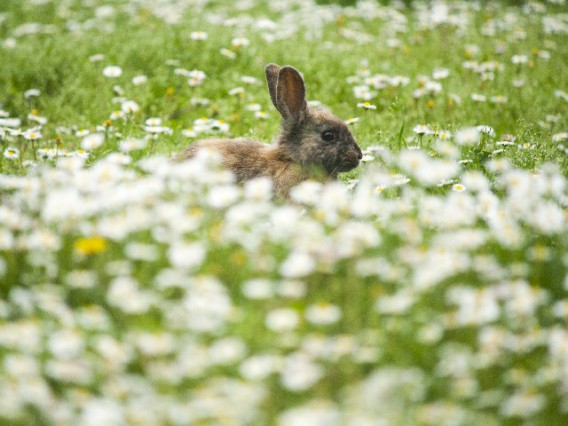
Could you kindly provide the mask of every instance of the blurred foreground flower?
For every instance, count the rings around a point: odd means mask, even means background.
[[[97,236],[91,237],[81,237],[75,241],[74,246],[75,251],[84,255],[92,255],[100,253],[106,250],[108,245],[107,240],[101,237]]]

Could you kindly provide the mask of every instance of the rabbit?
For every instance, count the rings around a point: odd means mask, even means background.
[[[338,172],[346,172],[358,166],[362,156],[362,152],[345,123],[323,107],[308,107],[306,100],[304,80],[298,70],[291,66],[279,66],[275,64],[268,64],[265,69],[268,88],[272,102],[282,117],[281,124],[281,132],[275,144],[269,145],[260,141],[245,139],[208,139],[199,141],[191,145],[179,156],[179,160],[190,159],[200,149],[212,150],[221,154],[223,165],[235,174],[238,183],[262,176],[272,178],[275,197],[284,199],[289,198],[290,189],[304,180],[313,179],[323,182],[337,179]]]

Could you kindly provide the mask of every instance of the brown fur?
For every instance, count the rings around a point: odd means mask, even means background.
[[[242,182],[261,176],[269,177],[273,180],[276,197],[287,197],[291,188],[304,180],[313,179],[324,181],[336,178],[338,173],[350,170],[358,165],[362,154],[351,133],[344,123],[325,108],[308,108],[305,98],[304,82],[298,71],[289,66],[281,67],[270,63],[266,68],[266,73],[269,91],[273,103],[282,116],[282,131],[275,145],[268,145],[262,142],[245,139],[209,139],[199,141],[187,148],[177,159],[181,160],[193,157],[198,149],[208,149],[221,153],[224,166],[235,174],[237,181]],[[327,131],[332,131],[336,137],[334,141],[324,141],[322,134]]]

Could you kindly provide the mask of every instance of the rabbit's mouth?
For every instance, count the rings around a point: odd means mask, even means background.
[[[362,158],[362,151],[356,143],[352,143],[349,148],[344,154],[340,167],[339,172],[346,172],[351,170],[357,167],[359,163]]]
[[[355,152],[351,152],[345,156],[337,168],[337,172],[346,172],[351,170],[355,168],[359,165],[360,159],[363,157],[359,148]]]
[[[356,158],[352,158],[345,160],[338,168],[338,172],[346,172],[351,170],[355,168],[359,165],[359,160]]]

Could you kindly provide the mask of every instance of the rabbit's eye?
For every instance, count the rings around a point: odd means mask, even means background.
[[[324,131],[321,136],[324,141],[331,142],[335,140],[336,138],[335,133],[332,131]]]

